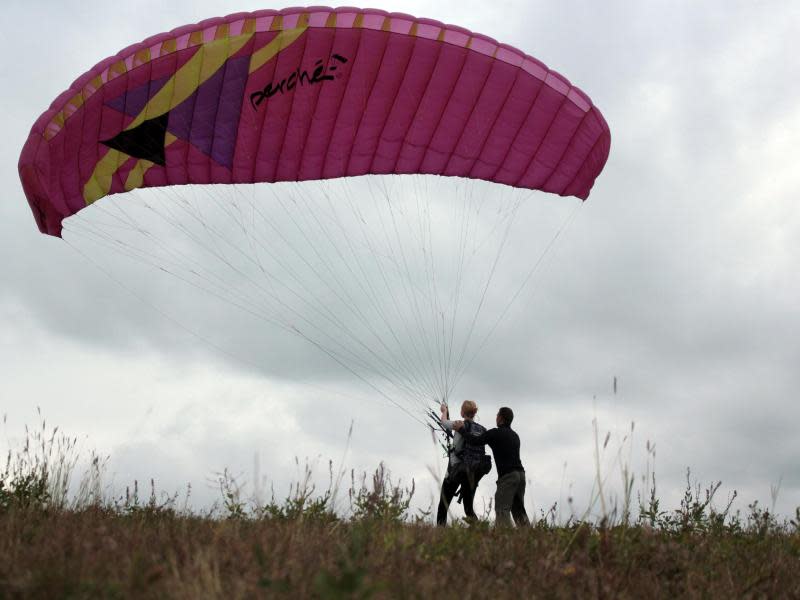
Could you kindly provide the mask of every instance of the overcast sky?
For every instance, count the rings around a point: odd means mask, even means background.
[[[635,421],[632,465],[641,475],[648,441],[657,445],[656,470],[666,506],[677,506],[688,466],[699,481],[722,480],[720,502],[735,489],[744,501],[770,504],[770,485],[782,484],[776,507],[788,515],[800,504],[800,283],[796,273],[800,257],[800,171],[795,164],[800,140],[800,5],[794,2],[576,2],[375,2],[371,5],[454,23],[523,49],[585,89],[606,117],[612,132],[611,156],[589,199],[578,211],[533,282],[467,374],[454,401],[470,396],[478,402],[483,423],[490,424],[499,405],[513,406],[536,510],[572,493],[578,506],[586,506],[594,476],[592,418],[612,434],[607,454],[613,454]],[[6,0],[1,71],[4,143],[0,163],[0,412],[8,416],[5,436],[14,442],[39,405],[47,419],[111,458],[109,476],[117,487],[154,477],[160,490],[179,490],[191,481],[198,504],[215,497],[205,481],[226,466],[251,483],[255,454],[262,473],[281,490],[295,475],[294,458],[317,460],[320,475],[344,454],[350,421],[355,423],[345,465],[362,471],[384,461],[396,476],[417,481],[420,507],[428,504],[437,486],[429,470],[444,467],[425,429],[375,397],[300,340],[264,330],[256,360],[240,360],[254,333],[241,324],[207,332],[213,346],[194,336],[208,308],[200,299],[185,328],[144,302],[165,292],[139,285],[137,295],[115,283],[61,240],[39,234],[21,189],[15,165],[32,123],[76,77],[105,57],[152,34],[221,14],[267,8],[271,3],[190,1],[112,3],[89,0],[78,3]],[[480,485],[485,496],[494,491],[492,476]]]

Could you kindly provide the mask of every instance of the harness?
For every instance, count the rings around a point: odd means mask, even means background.
[[[450,453],[454,453],[460,460],[455,466],[448,464],[447,478],[455,478],[462,474],[466,475],[466,481],[472,489],[476,489],[481,478],[491,470],[492,462],[491,458],[485,451],[485,446],[469,444],[465,441],[462,447],[458,452],[451,448]],[[479,424],[465,419],[461,435],[465,436],[484,433],[486,429]],[[464,484],[463,479],[455,494],[457,502],[461,502],[464,491]]]

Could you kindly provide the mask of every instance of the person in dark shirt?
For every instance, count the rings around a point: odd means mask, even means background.
[[[524,468],[520,459],[520,440],[518,434],[509,427],[514,419],[513,411],[507,407],[501,407],[498,412],[496,418],[497,427],[477,436],[465,436],[465,442],[469,444],[486,444],[492,449],[498,474],[497,487],[495,498],[496,526],[510,526],[512,515],[517,527],[530,524],[524,505],[524,497],[526,481]],[[456,421],[453,429],[460,430],[463,426],[463,422]]]
[[[449,456],[447,473],[442,483],[439,505],[437,511],[437,525],[445,526],[451,501],[460,491],[467,522],[478,521],[473,506],[476,489],[481,476],[472,472],[473,465],[465,454],[471,454],[464,446],[464,438],[470,435],[479,435],[487,430],[473,421],[478,410],[477,404],[470,400],[465,400],[461,406],[462,428],[454,433],[453,446]],[[446,404],[442,403],[440,407],[441,412],[440,423],[444,431],[453,431],[453,426],[455,422],[449,419],[449,411]],[[481,455],[484,449],[479,448]]]

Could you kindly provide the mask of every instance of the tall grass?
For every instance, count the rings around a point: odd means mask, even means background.
[[[75,440],[47,427],[43,419],[16,451],[10,452],[0,475],[0,597],[152,597],[156,598],[257,597],[381,598],[386,597],[678,597],[800,597],[800,507],[793,519],[774,516],[775,485],[771,510],[752,502],[745,513],[732,510],[733,496],[716,509],[714,501],[721,483],[699,486],[687,469],[686,488],[678,507],[667,510],[657,498],[654,446],[648,442],[644,490],[634,497],[629,449],[634,425],[611,457],[611,468],[603,472],[610,435],[602,438],[595,422],[595,483],[587,512],[561,522],[556,505],[535,515],[531,528],[497,530],[485,519],[470,528],[460,523],[445,530],[432,527],[430,511],[411,510],[416,483],[396,480],[382,463],[371,473],[356,473],[328,463],[328,485],[316,487],[311,465],[298,463],[300,476],[285,496],[264,498],[256,486],[251,493],[226,470],[215,477],[220,499],[213,507],[199,512],[189,507],[190,488],[183,494],[160,494],[152,480],[142,490],[137,482],[116,496],[101,484],[105,462],[94,453],[82,464]],[[611,473],[618,473],[622,484],[620,495],[609,494]]]
[[[88,465],[75,480],[76,470],[81,460],[78,438],[68,436],[55,427],[48,429],[47,422],[37,407],[39,423],[35,428],[25,427],[25,435],[21,447],[16,449],[9,447],[4,466],[0,474],[0,508],[25,507],[59,510],[81,507],[103,502],[102,478],[108,459],[91,450],[88,457]],[[3,416],[3,424],[7,423],[7,416]]]

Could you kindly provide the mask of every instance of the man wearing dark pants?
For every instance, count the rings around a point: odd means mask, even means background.
[[[524,497],[526,481],[525,472],[520,459],[520,438],[510,427],[514,417],[513,412],[509,407],[501,407],[496,416],[497,427],[477,436],[465,436],[465,442],[469,444],[487,444],[492,449],[498,473],[497,488],[495,496],[496,526],[510,526],[512,516],[517,526],[529,525],[529,520],[524,507]],[[463,422],[457,421],[454,425],[454,429],[459,430],[463,427]]]

